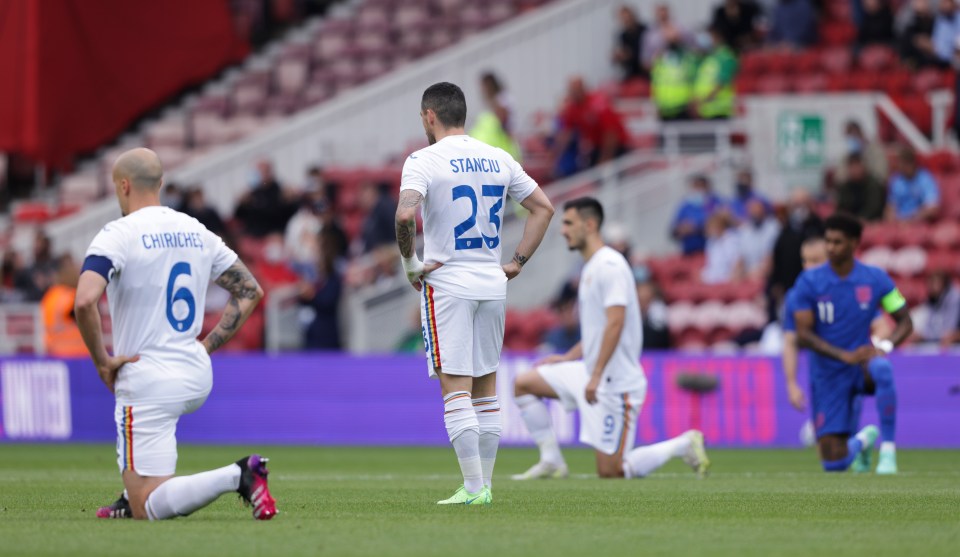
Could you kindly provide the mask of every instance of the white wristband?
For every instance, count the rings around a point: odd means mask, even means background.
[[[887,339],[881,339],[877,337],[871,337],[872,344],[879,350],[887,354],[891,353],[894,349],[894,345],[891,340]]]
[[[402,265],[406,274],[420,274],[424,268],[423,263],[419,259],[416,253],[414,252],[413,256],[409,258],[401,257]]]

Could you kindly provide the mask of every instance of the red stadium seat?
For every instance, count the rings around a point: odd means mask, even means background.
[[[848,47],[835,47],[826,49],[822,51],[820,61],[821,65],[826,71],[836,74],[842,74],[848,72],[852,64],[852,56]]]
[[[859,55],[859,66],[864,70],[875,72],[880,72],[885,70],[896,63],[896,54],[890,47],[882,45],[871,45],[863,48]]]
[[[813,73],[811,74],[798,74],[793,77],[793,90],[798,93],[815,93],[827,91],[830,81],[827,75],[823,73]]]
[[[952,275],[956,274],[960,269],[960,255],[957,251],[943,250],[932,251],[927,253],[926,270],[927,273],[935,271],[945,271]]]
[[[931,232],[930,236],[932,245],[939,250],[945,250],[954,249],[960,245],[960,224],[952,220],[946,220],[936,225]]]

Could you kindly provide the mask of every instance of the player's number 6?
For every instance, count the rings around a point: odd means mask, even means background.
[[[166,315],[169,322],[174,329],[179,332],[185,331],[191,327],[194,321],[196,314],[196,304],[194,296],[187,287],[181,287],[175,290],[177,278],[182,275],[191,276],[191,268],[189,263],[185,262],[178,262],[172,268],[168,281],[166,291]],[[174,313],[174,306],[179,301],[183,301],[187,307],[187,315],[182,319],[178,319]]]

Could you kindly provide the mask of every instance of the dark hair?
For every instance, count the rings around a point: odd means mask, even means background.
[[[824,227],[827,231],[832,230],[839,231],[849,238],[858,240],[862,237],[863,225],[859,219],[851,214],[844,212],[839,212],[832,215],[826,219]]]
[[[813,234],[803,239],[801,246],[804,247],[820,242],[824,242],[824,236],[817,234]]]
[[[575,209],[582,218],[587,219],[592,218],[596,220],[598,225],[598,230],[602,226],[604,218],[604,212],[601,204],[595,198],[589,197],[582,197],[567,201],[564,205],[564,211],[571,209]]]
[[[495,92],[498,94],[504,90],[502,84],[498,78],[493,72],[488,71],[481,74],[481,81],[490,85],[494,88]]]
[[[430,86],[424,91],[421,103],[421,110],[425,111],[429,109],[434,111],[440,123],[448,128],[454,128],[463,127],[466,119],[467,109],[464,93],[457,85],[447,82],[441,82]]]

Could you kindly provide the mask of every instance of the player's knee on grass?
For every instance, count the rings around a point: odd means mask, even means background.
[[[624,477],[623,463],[621,454],[608,455],[598,452],[597,455],[597,474],[602,479],[615,479]]]
[[[822,462],[826,463],[841,460],[847,457],[848,450],[847,445],[847,440],[844,436],[826,435],[819,439],[818,444],[820,451],[820,455]]]

